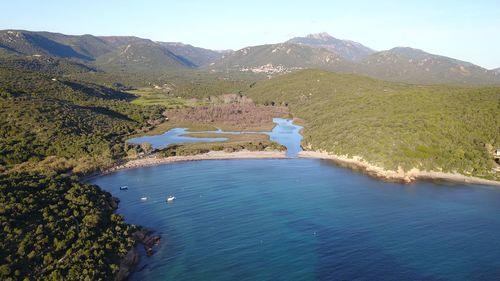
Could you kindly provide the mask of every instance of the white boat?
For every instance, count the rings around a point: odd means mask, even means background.
[[[147,199],[147,197],[141,197],[141,198],[142,201],[146,201]]]
[[[172,202],[177,198],[174,196],[168,196],[166,200],[168,202]]]
[[[122,186],[121,185],[120,190],[127,190],[128,188],[128,186]]]

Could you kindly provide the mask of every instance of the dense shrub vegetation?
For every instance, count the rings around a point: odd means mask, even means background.
[[[82,72],[69,74],[70,78],[91,83],[96,83],[110,87],[117,83],[125,85],[129,87],[149,89],[157,93],[157,97],[170,98],[195,98],[200,99],[223,94],[238,93],[247,89],[257,80],[264,78],[258,75],[242,73],[211,73],[203,71],[192,70],[188,71],[175,71],[156,73],[147,73],[97,72]]]
[[[93,84],[65,80],[59,77],[55,78],[36,72],[29,72],[6,67],[0,67],[0,117],[3,121],[0,126],[0,165],[6,168],[28,161],[35,162],[43,159],[48,156],[57,156],[66,158],[81,159],[77,171],[82,173],[90,171],[111,160],[125,155],[125,148],[122,140],[123,136],[132,133],[148,120],[160,118],[163,110],[162,106],[155,106],[145,107],[128,103],[134,96]]]
[[[187,136],[193,137],[212,138],[226,138],[226,142],[191,143],[177,144],[172,144],[165,148],[158,151],[159,155],[164,157],[177,156],[184,156],[201,154],[210,152],[211,151],[215,151],[236,152],[244,150],[253,151],[264,151],[268,150],[275,151],[286,151],[286,147],[270,140],[269,136],[258,134],[225,134],[203,133],[187,134]]]
[[[113,274],[117,271],[120,260],[135,243],[130,235],[133,228],[123,222],[122,217],[113,213],[116,206],[110,194],[102,191],[96,186],[79,183],[76,179],[59,176],[47,176],[36,174],[25,174],[12,173],[8,175],[0,175],[0,280],[103,280],[112,279]]]
[[[339,155],[360,156],[371,163],[394,170],[399,166],[407,170],[414,168],[429,170],[455,171],[482,177],[500,179],[498,173],[491,172],[494,164],[492,154],[494,149],[500,147],[500,88],[484,88],[441,86],[423,86],[386,82],[353,75],[343,75],[320,71],[310,70],[286,75],[259,83],[247,93],[254,100],[267,104],[289,104],[291,112],[306,120],[307,125],[304,131],[304,144],[311,149],[323,150]]]
[[[0,65],[4,68],[9,68],[20,69],[26,71],[34,71],[54,75],[65,75],[83,73],[92,72],[97,71],[93,68],[83,64],[67,60],[44,56],[36,57],[38,56],[24,57],[13,55],[0,55]]]

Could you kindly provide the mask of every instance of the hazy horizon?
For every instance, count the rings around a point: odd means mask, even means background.
[[[417,3],[401,3],[397,1],[380,1],[375,5],[369,1],[357,1],[353,3],[315,0],[304,3],[300,1],[275,1],[270,3],[260,0],[249,3],[237,1],[219,1],[215,2],[193,1],[173,2],[156,0],[133,3],[125,1],[75,1],[68,3],[61,1],[42,2],[34,1],[4,3],[5,11],[23,11],[23,17],[17,12],[6,13],[0,20],[0,29],[18,29],[54,32],[73,35],[90,34],[100,36],[136,36],[156,41],[179,42],[205,48],[220,50],[231,49],[236,50],[249,46],[282,42],[294,37],[315,33],[326,32],[335,38],[352,40],[378,51],[400,46],[416,48],[432,53],[470,62],[489,69],[500,67],[500,39],[496,34],[500,26],[500,4],[493,1],[477,1],[473,3],[450,1],[433,2],[428,0]]]

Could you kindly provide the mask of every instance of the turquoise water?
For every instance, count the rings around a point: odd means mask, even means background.
[[[182,136],[186,134],[208,133],[221,134],[240,134],[243,132],[226,132],[222,130],[198,132],[189,132],[187,128],[175,128],[159,135],[138,137],[127,140],[127,142],[138,144],[141,144],[145,142],[151,143],[153,148],[158,149],[164,148],[171,144],[181,143],[210,142],[225,141],[227,138],[202,138]],[[270,136],[270,139],[287,147],[287,157],[296,157],[301,150],[300,143],[302,139],[300,132],[301,126],[295,125],[291,120],[280,118],[273,118],[273,121],[276,125],[271,132],[245,132],[243,133],[258,134],[266,134]]]
[[[93,182],[121,199],[118,211],[128,222],[143,225],[161,233],[163,240],[153,256],[143,258],[132,280],[500,280],[500,190],[494,188],[462,185],[447,185],[424,182],[408,185],[385,183],[334,165],[326,161],[310,159],[283,159],[279,160],[222,160],[179,163],[121,171],[94,179]],[[164,199],[171,193],[178,198],[173,204],[167,204]],[[129,185],[129,191],[119,191],[121,185]]]

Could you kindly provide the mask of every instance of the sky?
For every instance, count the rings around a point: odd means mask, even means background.
[[[289,0],[285,1],[259,0],[236,1],[214,0],[182,0],[178,1],[144,0],[139,1],[115,0],[43,0],[3,0],[1,6],[0,29],[20,29],[57,32],[66,34],[121,35],[131,35],[151,39],[156,41],[181,42],[212,49],[239,49],[247,46],[283,42],[295,36],[303,36],[311,33],[326,32],[337,38],[356,41],[376,50],[384,50],[399,46],[406,46],[471,62],[490,69],[500,67],[500,0],[451,1],[445,0],[383,1]]]

